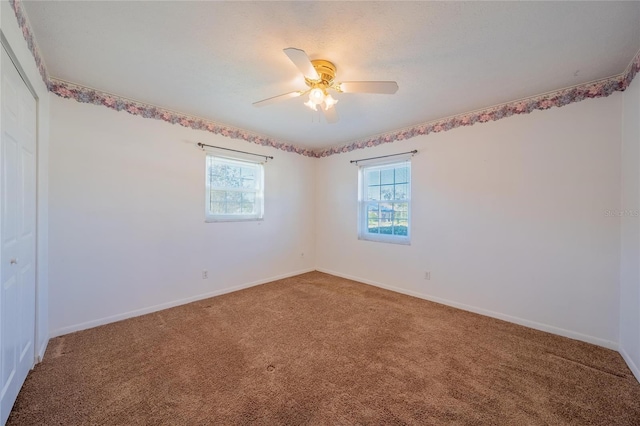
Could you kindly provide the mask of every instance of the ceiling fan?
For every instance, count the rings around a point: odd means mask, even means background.
[[[395,94],[399,87],[395,81],[361,81],[335,82],[336,67],[332,62],[322,59],[310,60],[307,54],[302,50],[294,48],[285,48],[284,52],[305,77],[305,83],[309,87],[305,90],[291,92],[252,103],[256,107],[260,107],[288,99],[308,94],[308,101],[303,104],[315,111],[320,110],[324,115],[328,123],[334,123],[338,121],[338,116],[335,109],[335,105],[338,101],[331,96],[329,89],[341,93]]]

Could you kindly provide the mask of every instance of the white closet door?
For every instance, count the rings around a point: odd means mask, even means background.
[[[35,300],[36,260],[35,256],[36,220],[36,102],[5,50],[1,48],[2,60],[0,96],[1,101],[0,146],[0,337],[0,425],[5,423],[21,387],[35,360],[34,340],[35,334]]]

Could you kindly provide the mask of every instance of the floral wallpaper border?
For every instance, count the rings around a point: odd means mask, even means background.
[[[48,89],[50,80],[44,61],[41,56],[34,36],[26,14],[22,7],[21,0],[8,0],[15,13],[19,28],[20,28],[29,50],[34,58],[37,67],[43,81]]]
[[[9,0],[15,12],[17,20],[43,80],[50,91],[61,97],[75,100],[79,102],[105,106],[118,111],[123,111],[146,118],[152,118],[194,129],[206,131],[224,136],[303,155],[309,157],[319,158],[404,140],[423,135],[451,130],[459,127],[494,121],[516,115],[530,113],[535,110],[544,110],[554,107],[559,107],[591,98],[606,97],[617,91],[625,91],[640,70],[640,52],[638,52],[625,71],[620,75],[548,93],[442,119],[428,122],[380,135],[358,140],[342,145],[319,150],[312,150],[240,129],[216,123],[212,121],[183,114],[53,78],[49,78],[46,67],[39,52],[37,45],[20,0]]]
[[[172,124],[176,124],[196,130],[201,130],[231,138],[243,140],[249,142],[311,157],[316,157],[314,150],[296,146],[290,143],[279,141],[275,139],[255,134],[245,130],[223,125],[207,120],[183,114],[151,105],[131,100],[104,92],[52,78],[50,82],[50,91],[63,98],[73,99],[79,102],[100,105],[119,111],[125,111],[133,115],[161,120]]]
[[[326,157],[332,155],[409,139],[417,136],[451,130],[463,126],[470,126],[477,123],[493,121],[520,114],[528,114],[535,110],[544,110],[554,107],[559,107],[591,98],[606,97],[617,91],[625,91],[640,69],[640,53],[639,51],[624,73],[620,75],[573,87],[559,90],[542,95],[523,99],[476,111],[457,115],[450,117],[421,124],[403,129],[364,139],[351,142],[347,144],[316,151],[316,157]]]

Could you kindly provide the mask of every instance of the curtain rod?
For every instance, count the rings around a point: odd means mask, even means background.
[[[266,159],[274,159],[274,157],[265,155],[257,154],[249,152],[237,150],[226,148],[215,146],[204,144],[200,142],[196,144],[201,148],[208,147],[225,150],[240,153],[246,154],[263,157]]]
[[[410,151],[396,154],[387,155],[375,157],[368,158],[356,160],[351,160],[350,163],[356,163],[360,161],[364,161],[368,160],[384,158],[390,157],[407,154],[414,154],[414,155],[419,151],[415,150]]]

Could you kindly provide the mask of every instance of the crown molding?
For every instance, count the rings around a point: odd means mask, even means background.
[[[26,14],[23,9],[20,0],[9,0],[16,16],[17,21],[44,82],[51,92],[61,97],[75,100],[79,102],[100,105],[146,118],[152,118],[194,129],[208,132],[309,157],[322,158],[333,155],[409,139],[419,136],[451,130],[459,127],[494,121],[520,114],[528,114],[536,110],[544,110],[554,107],[560,107],[591,98],[607,97],[616,91],[625,91],[640,70],[640,50],[634,57],[623,73],[599,80],[485,108],[423,123],[324,149],[316,150],[300,147],[292,143],[265,136],[205,119],[188,115],[69,82],[49,77],[44,61],[41,56]]]

